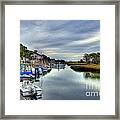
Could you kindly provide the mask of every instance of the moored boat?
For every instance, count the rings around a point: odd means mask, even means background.
[[[20,87],[20,92],[23,97],[29,97],[27,96],[31,97],[36,96],[34,97],[38,96],[36,97],[41,96],[42,96],[42,89],[39,87],[33,84],[32,84],[28,81],[24,81]]]

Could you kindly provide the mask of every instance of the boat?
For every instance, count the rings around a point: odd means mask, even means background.
[[[22,74],[21,76],[20,74],[20,82],[27,80],[31,80],[35,78],[35,76],[33,75]]]
[[[41,68],[43,72],[47,72],[49,70],[45,67],[43,67]]]
[[[20,75],[25,75],[23,74],[28,75],[33,75],[34,69],[33,67],[26,63],[22,64],[24,63],[20,64]]]
[[[33,78],[35,76],[31,75],[24,74],[20,75],[20,78]]]
[[[38,70],[39,70],[39,74],[42,74],[43,72],[41,67],[39,67]]]
[[[20,71],[21,76],[22,75],[26,74],[27,75],[32,75],[32,72],[30,71]]]
[[[37,97],[43,96],[42,95],[42,89],[39,87],[33,84],[32,84],[28,81],[24,81],[20,87],[20,92],[23,97],[29,97],[27,96],[31,97],[35,95]]]
[[[37,67],[39,71],[39,74],[41,74],[48,71],[48,68],[41,65]]]

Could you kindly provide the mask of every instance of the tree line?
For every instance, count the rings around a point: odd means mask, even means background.
[[[27,47],[21,44],[20,45],[20,56],[22,60],[24,56],[26,58],[27,58],[31,60],[33,59],[32,55],[34,54],[38,54],[39,55],[38,51],[37,50],[33,50],[33,51],[27,49]],[[51,62],[52,59],[49,57],[43,54],[42,55],[43,59],[49,61],[47,62]],[[56,63],[65,63],[65,61],[63,60],[58,60],[54,59]]]
[[[100,64],[100,53],[98,52],[96,53],[92,53],[88,54],[86,53],[84,54],[82,60],[81,58],[80,62],[84,62],[88,64],[90,63],[99,64]]]
[[[34,52],[27,49],[27,47],[23,46],[25,45],[20,44],[20,56],[23,60],[23,57],[27,58],[32,59],[32,58],[31,54],[32,56]]]

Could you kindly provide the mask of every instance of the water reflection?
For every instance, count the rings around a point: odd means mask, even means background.
[[[91,72],[89,75],[84,72],[76,72],[72,70],[69,66],[65,66],[64,69],[60,68],[62,69],[52,68],[53,69],[49,73],[44,76],[43,77],[41,80],[42,86],[41,86],[43,91],[43,95],[42,99],[45,100],[99,100],[100,98],[99,93],[100,83],[99,79],[101,78],[97,77],[95,79],[97,80],[93,80],[93,75]],[[96,73],[95,75],[97,75]]]
[[[96,79],[100,79],[100,74],[98,73],[86,72],[84,72],[83,75],[85,78],[86,79],[87,78]]]
[[[58,66],[57,65],[53,67],[50,71],[43,75],[40,75],[40,77],[38,81],[34,82],[34,84],[42,89],[42,98],[39,99],[42,100],[40,99],[45,100],[99,100],[100,98],[99,94],[100,90],[100,75],[99,73],[83,72],[77,72],[71,69],[70,66],[64,65],[62,64]]]

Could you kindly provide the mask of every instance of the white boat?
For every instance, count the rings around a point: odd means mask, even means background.
[[[32,67],[32,73],[35,74],[35,68]]]
[[[39,69],[39,74],[42,74],[43,72],[41,67],[37,68]]]
[[[39,87],[35,85],[29,83],[29,81],[24,81],[22,85],[20,87],[20,91],[21,95],[25,97],[34,95],[38,96],[42,96],[42,89]]]

